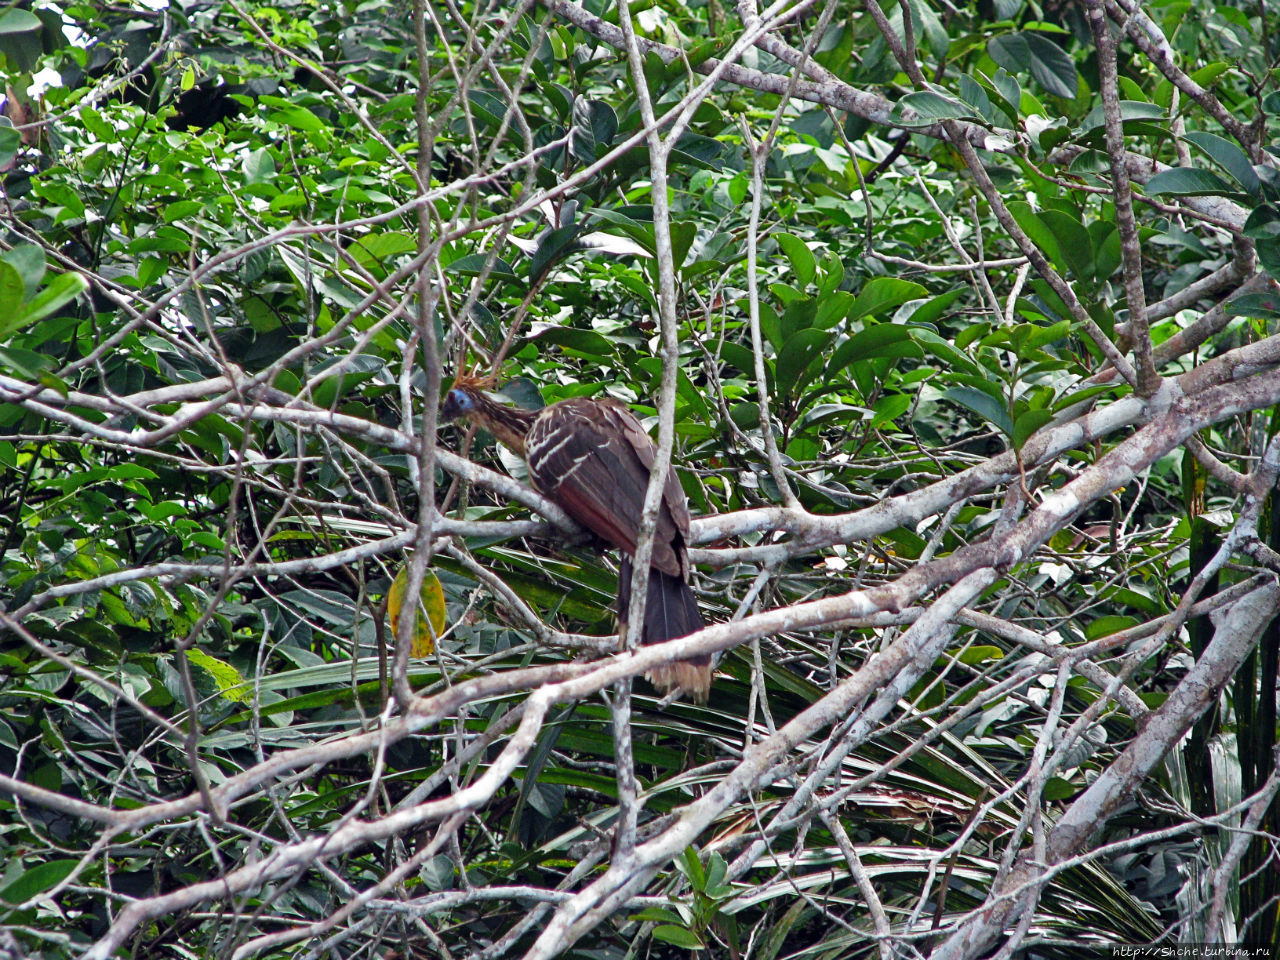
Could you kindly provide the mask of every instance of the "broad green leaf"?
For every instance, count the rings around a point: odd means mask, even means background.
[[[339,400],[362,383],[374,377],[384,369],[385,363],[380,357],[364,354],[345,358],[333,364],[332,372],[326,374],[324,369],[317,371],[317,375],[324,374],[323,378],[312,387],[312,402],[321,407],[331,407]]]
[[[1075,99],[1078,88],[1078,77],[1073,59],[1058,45],[1040,31],[1022,31],[992,38],[987,45],[988,53],[997,64],[1012,73],[1029,71],[1047,92],[1068,99]]]
[[[1274,279],[1280,279],[1280,237],[1255,240],[1255,250],[1259,264]]]
[[[974,387],[966,386],[951,387],[943,392],[943,397],[964,407],[995,427],[1008,436],[1012,435],[1014,426],[1006,407],[985,392]]]
[[[1234,316],[1246,316],[1258,318],[1275,318],[1280,317],[1280,296],[1272,293],[1240,294],[1226,303],[1227,314]]]
[[[1024,351],[1028,354],[1036,349],[1064,338],[1070,333],[1071,325],[1069,321],[1063,320],[1047,326],[1040,326],[1031,324],[1019,325],[1014,329],[1013,338],[1019,356],[1025,357]]]
[[[618,118],[612,107],[604,100],[580,98],[574,104],[572,112],[573,120],[570,136],[570,147],[575,157],[585,164],[592,163],[610,147],[618,130]]]
[[[1200,131],[1187,133],[1184,139],[1198,147],[1237,182],[1245,191],[1254,196],[1258,195],[1261,189],[1261,184],[1257,174],[1243,150],[1233,142],[1211,133]]]
[[[914,340],[947,364],[975,375],[983,375],[982,369],[970,358],[956,349],[951,343],[931,330],[925,328],[913,327],[910,334]]]
[[[1067,263],[1062,253],[1057,236],[1026,201],[1010,201],[1007,206],[1019,226],[1058,270],[1065,271]]]
[[[1121,120],[1127,133],[1130,129],[1129,121],[1159,121],[1167,118],[1166,110],[1156,104],[1144,101],[1120,100],[1119,105]],[[1105,126],[1105,113],[1102,104],[1098,104],[1086,115],[1079,128],[1082,134],[1103,130]]]
[[[27,10],[10,8],[0,13],[0,35],[33,32],[42,30],[42,24],[39,18]]]
[[[22,279],[25,299],[35,296],[45,275],[46,269],[46,262],[43,250],[34,244],[21,243],[0,255],[0,261],[8,264],[15,268]],[[0,319],[5,315],[0,311]]]
[[[1143,189],[1149,195],[1169,194],[1183,196],[1219,195],[1228,196],[1239,193],[1238,188],[1234,188],[1212,172],[1197,168],[1175,167],[1156,174],[1149,179]]]
[[[905,118],[902,122],[915,125],[923,125],[950,119],[966,119],[979,120],[983,119],[974,108],[956,99],[931,91],[921,91],[903,96],[898,102],[894,112]],[[908,109],[913,115],[907,120]]]
[[[1048,409],[1036,409],[1027,411],[1019,415],[1014,423],[1011,438],[1015,450],[1021,450],[1027,440],[1038,430],[1053,419],[1053,412]]]
[[[479,276],[489,259],[488,254],[476,253],[463,256],[449,263],[446,268],[446,272],[457,273],[467,276]],[[488,278],[507,280],[515,283],[519,280],[512,267],[501,258],[495,258],[488,274]]]
[[[538,239],[536,248],[529,262],[528,277],[531,282],[538,282],[557,263],[577,248],[575,241],[579,232],[579,227],[574,225],[545,230]]]
[[[814,359],[834,338],[834,333],[816,328],[809,328],[798,331],[785,343],[777,358],[775,368],[775,380],[778,390],[788,397],[804,386],[799,380]]]
[[[243,703],[251,702],[252,694],[251,686],[233,665],[210,655],[201,650],[192,648],[186,651],[187,658],[192,664],[201,668],[213,679],[221,696],[228,700]]]
[[[786,255],[801,286],[806,286],[814,281],[816,270],[816,261],[813,253],[805,242],[793,235],[785,233],[778,233],[773,236]]]
[[[269,150],[264,147],[249,152],[243,157],[242,168],[246,184],[254,184],[267,183],[275,179],[276,173],[276,168],[274,160]]]
[[[80,861],[74,859],[51,859],[22,872],[14,879],[0,889],[0,902],[16,905],[24,902],[54,887],[68,876]]]
[[[948,651],[948,657],[968,666],[975,666],[987,662],[1003,659],[1005,653],[998,647],[987,645],[972,645],[964,649]]]
[[[1112,224],[1101,221],[1095,221],[1089,225],[1090,235],[1093,241],[1094,259],[1093,273],[1095,281],[1100,284],[1105,283],[1120,266],[1122,259],[1121,242],[1119,232]]]
[[[1045,783],[1042,793],[1043,800],[1050,802],[1056,802],[1065,800],[1080,792],[1080,787],[1060,777],[1051,777]]]
[[[1085,635],[1088,640],[1094,640],[1111,635],[1138,625],[1139,621],[1135,617],[1118,615],[1105,615],[1095,618],[1085,629]]]
[[[848,319],[856,320],[869,315],[881,315],[906,302],[926,296],[929,291],[918,283],[889,277],[877,277],[867,282],[857,296],[850,310]]]
[[[1253,210],[1247,218],[1243,227],[1244,235],[1252,239],[1267,239],[1280,237],[1280,211],[1273,204],[1262,204]]]
[[[924,301],[905,319],[908,324],[931,324],[936,322],[944,315],[954,302],[968,291],[968,287],[958,286],[948,292]]]
[[[0,324],[0,339],[4,338],[23,325],[25,287],[21,276],[16,268],[7,262],[0,261],[0,317],[6,318]]]
[[[1008,116],[1011,122],[1015,123],[1019,120],[1022,92],[1017,79],[1004,69],[1000,68],[988,79],[991,91],[997,95],[997,102]]]
[[[327,125],[314,113],[309,109],[300,105],[285,102],[280,108],[272,111],[269,118],[305,133],[308,132],[319,133],[327,131]]]
[[[873,408],[874,414],[868,425],[870,430],[877,430],[886,423],[893,421],[907,412],[913,403],[913,396],[899,393],[886,395],[878,400]]]
[[[1091,241],[1088,232],[1079,221],[1058,210],[1044,210],[1039,215],[1039,219],[1054,234],[1061,257],[1076,278],[1087,281],[1092,279],[1094,272],[1094,259]]]
[[[958,80],[960,98],[972,107],[987,123],[996,123],[995,111],[989,96],[983,86],[976,80],[966,74],[962,74]]]
[[[8,124],[8,118],[3,118],[5,122],[0,123],[0,169],[5,169],[12,163],[22,145],[21,133]]]
[[[542,343],[555,344],[584,357],[600,359],[610,357],[614,351],[614,344],[596,331],[565,327],[548,326],[537,333],[534,339]]]
[[[836,348],[827,366],[828,377],[844,369],[851,362],[868,360],[880,357],[922,357],[924,353],[912,337],[912,328],[897,323],[882,323],[872,325],[848,338]]]
[[[687,928],[669,924],[661,924],[654,927],[653,932],[653,938],[683,948],[691,950],[700,950],[705,948],[704,943],[695,933]]]

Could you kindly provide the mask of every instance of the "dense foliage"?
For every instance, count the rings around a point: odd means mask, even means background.
[[[696,0],[393,3],[356,0],[40,6],[23,1],[0,10],[0,172],[0,954],[19,956],[663,957],[982,956],[999,946],[1067,957],[1079,942],[1277,941],[1276,748],[1280,519],[1273,507],[1280,394],[1280,197],[1276,17],[1264,4],[900,0],[882,5]],[[462,370],[494,373],[507,400],[529,408],[582,394],[626,400],[670,450],[695,515],[695,587],[711,628],[660,648],[616,653],[616,563],[524,483],[524,465],[487,435],[436,422],[440,392]],[[710,702],[661,701],[641,678],[647,665],[697,649],[720,656]]]

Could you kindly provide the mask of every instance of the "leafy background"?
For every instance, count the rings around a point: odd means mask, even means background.
[[[1134,201],[1113,179],[1090,8],[1133,25],[1135,6],[906,2],[873,9],[855,4],[791,10],[738,58],[749,71],[700,90],[701,70],[727,56],[757,13],[751,5],[631,3],[643,89],[659,116],[689,108],[667,160],[670,242],[659,228],[638,83],[612,33],[622,14],[612,5],[246,2],[6,8],[0,15],[4,213],[0,247],[0,935],[30,955],[226,956],[543,955],[868,956],[935,947],[998,889],[1016,855],[1112,764],[1209,643],[1209,618],[1177,609],[1276,569],[1274,511],[1249,512],[1237,470],[1253,470],[1276,429],[1270,402],[1220,403],[1197,434],[1097,497],[1030,558],[1001,570],[953,637],[852,753],[839,751],[840,722],[794,743],[782,768],[724,804],[694,842],[656,867],[577,944],[538,937],[569,895],[618,866],[619,752],[611,721],[628,702],[642,837],[658,835],[780,729],[874,661],[912,620],[844,615],[812,630],[770,629],[724,651],[708,704],[660,703],[645,684],[551,704],[518,766],[474,803],[448,805],[484,779],[541,674],[612,647],[616,559],[538,523],[491,478],[414,445],[434,424],[435,393],[464,365],[500,372],[509,400],[529,407],[579,395],[616,396],[656,423],[663,366],[674,367],[674,457],[695,514],[731,518],[704,542],[695,584],[709,622],[880,587],[992,537],[1134,432],[1135,416],[1050,458],[1020,462],[1038,432],[1133,395],[1106,367],[1084,316],[1125,349],[1136,339],[1116,208]],[[1138,272],[1160,375],[1188,374],[1274,335],[1280,202],[1272,145],[1274,18],[1262,4],[1151,3],[1141,9],[1179,69],[1120,39],[1117,123],[1138,184]],[[1274,767],[1277,634],[1273,625],[1195,725],[1074,860],[1041,881],[1015,938],[1042,956],[1069,956],[1072,943],[1275,938]],[[384,605],[394,577],[430,545],[424,600],[438,624],[399,667]],[[200,886],[354,825],[387,826],[231,894]],[[907,522],[862,521],[879,505],[935,488],[966,470],[986,478]],[[441,427],[441,444],[518,481],[523,468],[487,436]],[[411,714],[391,691],[397,678],[431,701],[393,736],[361,738]],[[971,132],[999,209],[943,125]],[[1244,523],[1260,546],[1212,563],[1226,535]],[[394,815],[427,800],[444,813],[400,828]],[[665,255],[677,295],[665,320],[658,300]],[[894,54],[902,44],[929,80],[913,83]],[[678,356],[660,351],[662,323],[676,324]],[[803,84],[787,57],[804,49],[813,57]],[[1066,673],[1058,648],[1090,648]],[[1252,802],[1251,841],[1231,847]]]

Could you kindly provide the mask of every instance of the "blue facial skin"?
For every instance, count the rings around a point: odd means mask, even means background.
[[[475,406],[473,398],[466,392],[460,389],[452,389],[447,393],[446,398],[441,410],[442,419],[453,420],[471,411]]]

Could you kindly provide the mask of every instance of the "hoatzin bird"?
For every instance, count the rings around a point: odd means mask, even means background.
[[[618,598],[619,621],[625,635],[634,554],[646,491],[657,448],[633,413],[617,399],[571,398],[535,411],[508,406],[491,399],[486,392],[487,381],[461,375],[448,392],[440,414],[448,421],[462,416],[492,433],[499,441],[526,459],[531,485],[591,533],[621,551]],[[650,645],[694,633],[704,625],[690,584],[686,547],[691,522],[686,498],[673,469],[669,467],[655,529],[641,641]],[[646,676],[662,691],[682,690],[703,701],[708,694],[712,673],[710,657],[705,655],[657,667]]]

